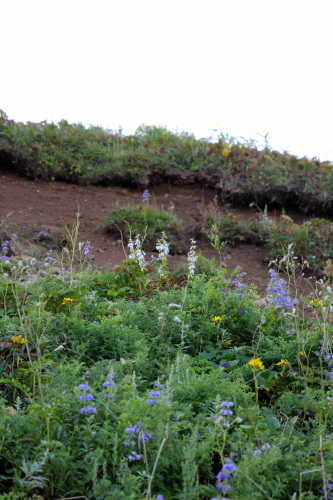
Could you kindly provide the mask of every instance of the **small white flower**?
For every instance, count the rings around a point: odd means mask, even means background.
[[[176,315],[173,319],[174,322],[178,323],[182,323],[182,320],[177,316]]]
[[[60,351],[60,350],[64,349],[64,345],[62,345],[58,346],[55,350],[54,348],[54,352]]]
[[[130,253],[129,258],[133,260],[138,263],[142,272],[146,270],[145,256],[145,252],[143,252],[142,247],[139,237],[141,235],[137,235],[136,240],[133,242],[130,238],[128,245],[130,249]]]
[[[158,321],[161,323],[165,321],[166,315],[162,312],[161,311],[158,315]]]
[[[189,250],[188,256],[188,260],[189,266],[188,264],[189,273],[190,275],[194,275],[195,269],[195,264],[198,258],[195,252],[196,244],[195,246],[196,241],[193,239],[191,239],[190,252]]]

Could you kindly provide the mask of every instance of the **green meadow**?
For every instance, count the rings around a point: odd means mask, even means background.
[[[137,207],[118,207],[107,216],[102,230],[112,232],[115,225],[121,228],[128,257],[117,266],[100,269],[92,266],[89,241],[78,241],[79,217],[73,223],[66,246],[48,247],[38,258],[13,254],[10,235],[0,228],[0,500],[54,499],[131,500],[287,500],[333,499],[333,349],[332,226],[330,220],[333,192],[332,164],[256,147],[221,134],[216,142],[182,133],[174,134],[162,127],[140,126],[133,136],[78,124],[16,123],[0,114],[0,158],[3,167],[32,178],[90,184],[135,186],[142,192],[161,182],[199,183],[216,189],[222,202],[243,206],[255,203],[259,209],[257,218],[248,225],[228,214],[206,213],[199,229],[221,253],[225,244],[239,242],[266,245],[272,262],[267,267],[267,291],[260,296],[254,286],[245,284],[242,268],[227,271],[220,263],[198,254],[195,239],[187,238],[181,221],[167,213],[150,207],[147,195]],[[172,273],[168,267],[168,254],[179,243],[187,256],[186,264]],[[298,225],[287,215],[289,206],[305,213],[309,220]],[[307,296],[301,295],[297,283],[301,276],[308,281]],[[278,219],[269,216],[273,207],[286,209]],[[155,244],[155,257],[146,254],[145,243]]]

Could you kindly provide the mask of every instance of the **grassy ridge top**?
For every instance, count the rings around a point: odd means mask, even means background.
[[[106,130],[97,126],[86,127],[81,124],[70,124],[64,120],[56,124],[44,121],[40,123],[17,123],[8,119],[4,112],[0,112],[0,165],[13,168],[25,176],[47,180],[63,180],[84,184],[122,184],[141,186],[159,183],[169,179],[182,184],[197,183],[220,190],[223,201],[239,204],[255,201],[273,206],[295,206],[306,212],[327,215],[333,213],[333,171],[331,162],[321,162],[316,159],[301,158],[285,153],[274,151],[268,146],[260,150],[252,143],[242,143],[221,133],[216,142],[206,139],[197,139],[187,132],[173,133],[161,126],[139,126],[134,135],[125,136],[119,131]]]

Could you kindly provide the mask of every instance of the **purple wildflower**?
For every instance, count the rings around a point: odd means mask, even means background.
[[[80,395],[79,399],[83,401],[88,401],[94,399],[94,398],[93,394],[89,394],[91,393],[87,394]]]
[[[45,262],[52,261],[53,259],[53,257],[51,255],[53,252],[52,248],[50,251],[49,249],[48,255],[44,260]]]
[[[160,392],[156,391],[150,391],[149,394],[150,398],[146,400],[147,404],[152,405],[155,403],[159,403],[160,402],[159,399],[161,396]]]
[[[5,256],[8,253],[9,249],[9,242],[7,239],[6,241],[2,243],[1,248],[2,246],[2,252]]]
[[[238,290],[241,290],[243,288],[244,284],[243,282],[242,284],[239,280],[235,280],[231,282],[236,286]]]
[[[225,473],[231,473],[235,471],[236,471],[237,468],[235,464],[229,459],[228,460],[224,465],[223,464],[222,471]]]
[[[88,390],[89,388],[88,384],[81,384],[77,387],[81,390]]]
[[[148,442],[152,437],[152,435],[145,430],[144,430],[140,432],[139,437],[139,441],[141,441]]]
[[[221,415],[226,416],[230,416],[234,413],[233,412],[232,410],[222,409],[221,408],[220,413]]]
[[[79,399],[82,401],[91,401],[93,398],[94,400],[94,395],[90,393],[84,393],[79,396]],[[87,406],[89,407],[84,407],[80,409],[80,413],[85,413],[87,414],[92,413],[96,413],[96,408],[95,408],[91,406]],[[88,391],[89,389],[89,385],[85,383],[83,383],[78,386],[78,388],[82,391]]]
[[[229,481],[232,477],[232,475],[230,474],[224,474],[221,469],[221,471],[216,475],[216,478],[220,481]]]
[[[165,390],[165,387],[161,384],[159,382],[155,382],[154,384],[154,388],[155,387],[160,390]]]
[[[293,309],[297,302],[289,296],[288,297],[287,292],[286,285],[287,285],[286,281],[280,278],[278,280],[276,271],[270,269],[269,273],[271,277],[271,282],[267,289],[270,295],[269,300],[273,305],[274,303],[275,308],[283,307],[286,312],[289,309]]]
[[[229,401],[224,401],[221,403],[221,407],[224,407],[229,408],[233,406],[234,404],[233,402]]]
[[[227,493],[229,490],[230,492],[231,486],[230,484],[222,484],[221,490],[219,490],[223,492],[221,493]]]
[[[128,455],[127,459],[130,461],[140,460],[142,457],[143,456],[139,454],[133,450],[130,455]]]
[[[271,448],[270,444],[269,443],[265,443],[261,446],[261,450],[264,451],[265,451]]]
[[[160,392],[154,391],[150,391],[149,394],[151,397],[160,398],[161,394],[160,396]]]
[[[89,255],[91,246],[90,247],[90,242],[87,242],[85,247],[84,250],[83,254],[85,255]]]
[[[326,495],[328,499],[332,499],[333,497],[333,491],[330,490],[333,490],[333,485],[331,482],[330,484],[324,485],[322,489],[322,493],[324,496]]]
[[[143,193],[142,195],[142,199],[143,203],[147,203],[148,205],[149,201],[149,192],[147,188]]]
[[[96,408],[92,407],[85,407],[80,409],[80,413],[84,413],[89,414],[96,413]]]

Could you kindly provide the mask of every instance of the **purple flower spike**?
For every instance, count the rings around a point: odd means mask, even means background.
[[[77,387],[81,390],[88,390],[89,388],[88,384],[81,384]]]
[[[97,413],[96,412],[96,408],[92,407],[83,407],[85,408],[81,408],[80,413],[93,414]]]
[[[148,203],[149,201],[149,192],[147,188],[143,193],[142,197],[142,201],[145,203]]]
[[[222,407],[230,408],[231,407],[235,404],[234,403],[230,401],[223,401],[221,404]]]
[[[94,398],[93,394],[84,394],[82,395],[78,398],[82,401],[88,401],[94,399]]]
[[[226,416],[230,416],[234,413],[233,412],[232,410],[222,409],[221,408],[220,413],[221,415]]]
[[[230,459],[226,459],[226,463],[223,465],[222,470],[225,473],[231,473],[235,471],[236,471],[237,468],[235,464]]]
[[[230,474],[224,474],[221,470],[216,476],[216,478],[220,481],[229,481],[232,477],[232,475]]]
[[[161,394],[160,396],[160,392],[154,391],[150,391],[149,394],[151,397],[160,398]]]

